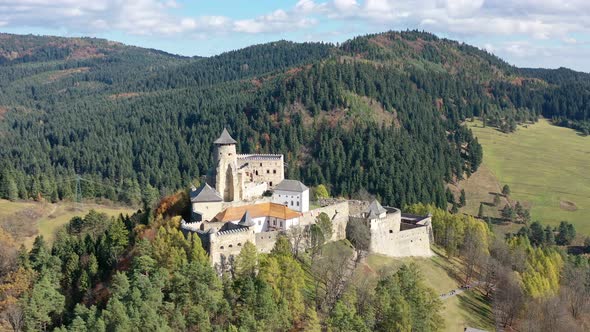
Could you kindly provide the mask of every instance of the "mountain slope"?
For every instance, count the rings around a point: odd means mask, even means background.
[[[330,44],[278,42],[254,46],[208,58],[183,58],[156,51],[91,39],[56,39],[49,37],[11,36],[4,53],[14,49],[20,55],[4,61],[0,75],[0,144],[9,148],[0,150],[2,169],[0,193],[3,197],[51,197],[56,200],[72,198],[72,175],[81,174],[95,182],[84,182],[83,194],[87,197],[102,197],[136,203],[142,199],[179,188],[204,175],[212,164],[211,143],[226,125],[240,144],[239,151],[284,153],[288,164],[287,175],[312,185],[328,183],[334,194],[347,196],[365,190],[377,195],[384,203],[399,206],[419,201],[445,205],[444,183],[474,172],[481,161],[481,148],[469,130],[460,125],[465,118],[485,114],[534,118],[545,111],[560,85],[534,70],[520,70],[481,50],[424,33],[410,31],[379,34],[356,38],[337,47]],[[567,100],[559,104],[556,114],[573,123],[586,123],[588,111],[559,113],[577,101],[567,95],[559,95]],[[68,51],[45,51],[50,57],[34,56],[25,61],[26,54],[41,54],[44,48],[60,48],[63,43]],[[98,56],[72,57],[72,54],[102,54]],[[586,82],[582,74],[576,81]]]

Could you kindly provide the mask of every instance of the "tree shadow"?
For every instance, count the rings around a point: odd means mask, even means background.
[[[567,253],[573,255],[582,255],[586,253],[586,248],[583,246],[573,246],[573,245],[567,247]]]
[[[478,290],[471,290],[467,292],[457,295],[459,302],[459,307],[470,314],[468,315],[464,315],[466,322],[470,327],[479,328],[486,328],[494,325],[493,313],[491,309],[491,305],[486,305],[490,302]]]
[[[464,281],[459,272],[457,270],[459,269],[454,269],[451,267],[447,265],[441,264],[438,260],[434,259],[432,259],[435,265],[443,269],[447,274],[450,277],[454,280],[461,284]],[[438,255],[438,256],[452,266],[453,262],[448,259],[447,257],[440,255]]]

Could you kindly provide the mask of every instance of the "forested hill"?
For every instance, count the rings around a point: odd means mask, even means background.
[[[519,69],[484,51],[423,32],[408,31],[362,36],[337,46],[332,44],[279,42],[257,45],[211,57],[188,58],[94,38],[64,38],[0,34],[0,196],[12,199],[24,198],[71,199],[75,189],[73,175],[80,174],[93,182],[82,182],[82,193],[86,198],[101,197],[133,203],[153,200],[157,195],[184,187],[205,175],[212,164],[212,142],[226,125],[239,143],[239,151],[285,153],[288,177],[301,179],[310,185],[328,184],[335,195],[351,196],[365,190],[377,195],[386,204],[401,206],[418,201],[445,206],[444,183],[471,174],[481,163],[482,149],[469,130],[459,124],[468,117],[485,115],[497,122],[535,120],[540,114],[583,132],[589,130],[590,82],[588,75],[567,70]]]

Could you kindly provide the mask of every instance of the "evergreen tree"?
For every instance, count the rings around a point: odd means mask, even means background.
[[[483,218],[484,216],[484,208],[483,203],[480,203],[480,205],[478,211],[478,216],[479,218]]]
[[[466,199],[465,190],[463,189],[462,188],[460,194],[459,205],[460,207],[464,207],[466,204]]]
[[[257,273],[258,267],[258,254],[257,249],[255,245],[248,241],[245,243],[236,259],[236,275],[243,278],[249,277],[253,277]]]
[[[26,299],[25,310],[25,325],[28,330],[35,331],[44,331],[52,325],[53,318],[60,314],[64,308],[65,300],[64,296],[58,292],[57,286],[52,283],[50,276],[45,275],[36,283],[31,292],[30,296]]]
[[[505,184],[502,189],[502,194],[505,196],[509,196],[511,192],[510,189],[510,187],[506,184]]]
[[[511,207],[509,203],[507,203],[501,211],[502,217],[512,222],[515,219],[516,215],[513,208]]]

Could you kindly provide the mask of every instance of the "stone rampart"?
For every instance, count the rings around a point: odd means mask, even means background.
[[[300,225],[307,226],[315,223],[316,218],[322,213],[326,213],[332,222],[333,233],[330,240],[335,241],[345,239],[346,235],[346,226],[349,216],[349,205],[348,201],[339,201],[334,204],[315,209],[304,213],[300,220]]]
[[[249,241],[255,245],[255,235],[254,231],[246,228],[236,229],[218,232],[209,235],[210,239],[210,257],[213,264],[220,264],[224,257],[227,259],[233,256],[237,256],[240,252],[244,244]]]
[[[276,242],[277,238],[283,231],[268,231],[270,232],[255,233],[255,243],[257,248],[260,253],[270,253],[274,246]]]

